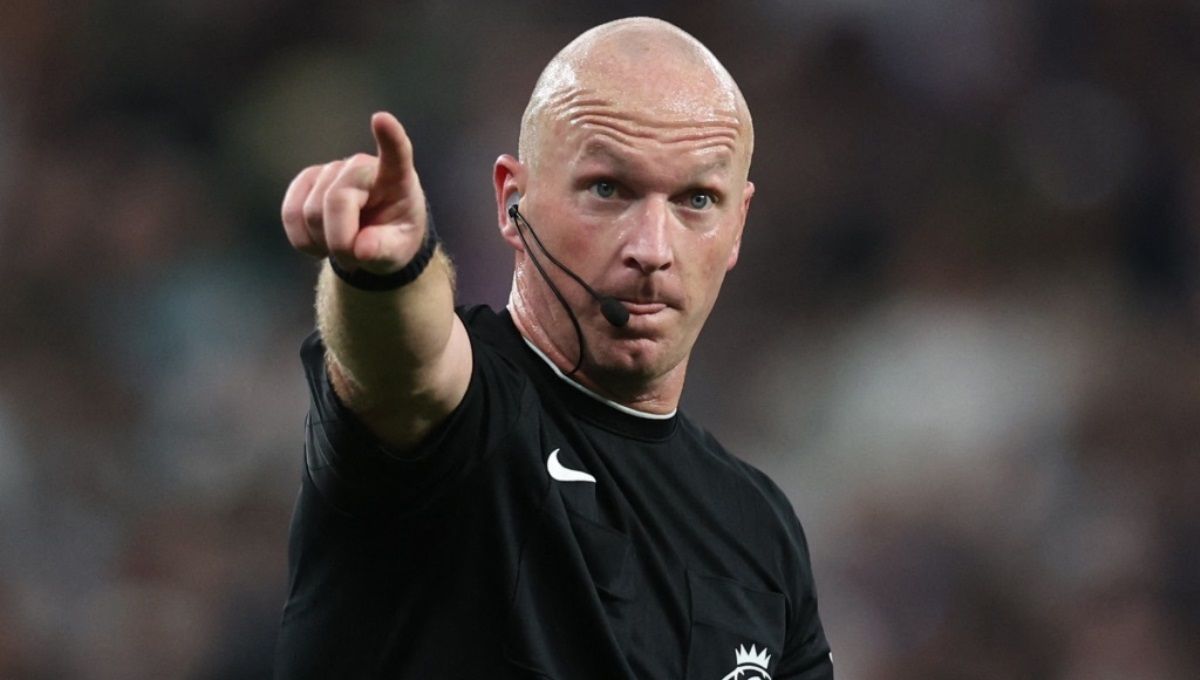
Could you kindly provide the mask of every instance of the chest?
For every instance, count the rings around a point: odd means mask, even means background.
[[[681,436],[652,441],[630,438],[590,425],[549,420],[515,438],[503,453],[502,464],[524,469],[523,478],[536,481],[537,510],[523,534],[505,652],[518,663],[554,677],[588,677],[581,668],[605,678],[642,677],[722,678],[741,669],[738,678],[768,677],[780,657],[786,634],[787,598],[770,511],[736,470],[692,439]]]

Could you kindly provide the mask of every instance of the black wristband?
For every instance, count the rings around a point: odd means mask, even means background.
[[[440,241],[435,230],[432,215],[427,209],[425,234],[421,247],[405,267],[389,274],[377,275],[360,268],[352,272],[342,269],[333,257],[328,258],[334,273],[349,286],[360,290],[378,292],[398,289],[414,281],[427,267]]]

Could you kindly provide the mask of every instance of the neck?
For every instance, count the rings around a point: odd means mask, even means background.
[[[676,411],[682,391],[683,381],[686,371],[686,359],[662,376],[648,378],[639,374],[631,374],[598,366],[592,356],[586,356],[578,372],[570,373],[576,362],[578,349],[578,340],[572,331],[556,341],[548,329],[548,324],[539,322],[514,286],[508,307],[514,323],[521,335],[555,367],[565,379],[571,380],[599,396],[628,408],[648,414],[669,415]],[[589,355],[596,351],[592,344],[601,339],[589,334]]]

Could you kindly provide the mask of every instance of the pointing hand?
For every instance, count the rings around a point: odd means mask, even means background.
[[[281,209],[283,225],[289,241],[297,250],[318,257],[332,256],[344,270],[362,268],[374,274],[386,274],[402,269],[420,248],[426,228],[426,202],[412,159],[412,145],[399,121],[389,113],[381,112],[372,115],[371,126],[377,145],[377,155],[357,154],[347,159],[309,167],[298,174],[288,187]]]

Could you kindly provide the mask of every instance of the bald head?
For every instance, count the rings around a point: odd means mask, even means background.
[[[564,134],[563,125],[580,124],[580,117],[571,113],[588,106],[615,107],[637,117],[652,118],[669,128],[702,121],[727,127],[747,170],[753,146],[753,126],[744,98],[729,73],[703,44],[676,26],[657,19],[641,17],[618,20],[593,28],[577,37],[552,59],[538,79],[523,117],[519,145],[520,161],[536,169],[544,147]]]

